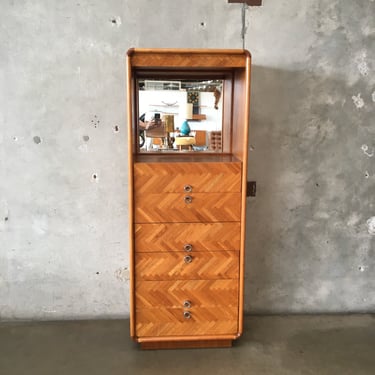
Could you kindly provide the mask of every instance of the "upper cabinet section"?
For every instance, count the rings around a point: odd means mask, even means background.
[[[231,154],[242,160],[247,154],[244,148],[247,143],[249,112],[250,82],[250,72],[251,58],[249,52],[245,50],[168,49],[129,49],[127,56],[129,145],[132,155],[155,155],[166,154],[171,156],[184,154],[195,155],[201,154],[212,155]]]

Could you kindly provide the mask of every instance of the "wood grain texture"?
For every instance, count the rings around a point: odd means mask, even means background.
[[[216,162],[206,163],[180,163],[136,163],[134,166],[134,189],[137,195],[147,193],[171,193],[184,192],[184,186],[189,185],[192,187],[192,192],[196,193],[209,192],[241,192],[241,163],[237,162],[225,163]]]
[[[228,68],[241,68],[245,67],[246,61],[246,57],[249,53],[244,50],[216,50],[202,49],[198,50],[192,49],[187,49],[183,50],[179,49],[159,49],[159,51],[147,49],[132,49],[128,53],[132,66],[142,68],[142,67],[153,68],[184,68],[188,69],[197,68],[210,68],[217,67],[221,69]]]
[[[240,193],[205,193],[183,194],[176,193],[162,194],[146,194],[142,195],[137,192],[135,194],[135,205],[134,214],[136,223],[165,222],[186,222],[190,223],[199,222],[233,222],[240,221],[241,213],[241,197]],[[185,198],[189,196],[193,199],[191,203],[186,203]]]
[[[221,222],[217,223],[161,223],[153,224],[143,223],[135,224],[135,252],[184,251],[184,245],[189,244],[192,246],[192,251],[217,251],[228,250],[239,251],[240,245],[240,234],[241,226],[239,222]]]
[[[145,253],[137,253],[135,257],[135,269],[137,280],[175,280],[188,279],[192,280],[201,279],[237,279],[239,267],[239,256],[238,252],[230,251],[222,251],[220,252],[196,252],[191,255],[192,259],[191,263],[185,263],[185,258],[186,254],[177,252]]]
[[[238,279],[202,280],[150,281],[137,281],[136,286],[136,305],[137,309],[160,307],[179,308],[183,308],[185,300],[190,302],[192,311],[198,307],[215,307],[221,305],[225,305],[234,307],[238,307]]]
[[[238,308],[229,306],[217,306],[213,308],[198,308],[191,310],[191,314],[189,319],[184,318],[184,310],[177,308],[164,308],[142,309],[136,311],[136,332],[137,336],[159,336],[182,335],[197,335],[204,334],[208,335],[235,334],[238,328]]]

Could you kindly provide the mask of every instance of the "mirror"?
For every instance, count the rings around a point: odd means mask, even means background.
[[[222,152],[223,102],[222,97],[224,80],[218,79],[149,79],[143,78],[137,80],[138,96],[138,111],[139,121],[138,125],[139,147],[139,152],[150,152],[161,151],[165,152],[186,151],[211,152]]]

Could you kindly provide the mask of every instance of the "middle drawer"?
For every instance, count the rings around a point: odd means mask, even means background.
[[[240,222],[220,222],[216,223],[154,223],[156,224],[141,223],[135,224],[135,252],[183,251],[188,252],[203,251],[217,251],[228,250],[239,251],[240,247],[240,228],[241,230]]]
[[[239,275],[239,251],[220,251],[216,252],[195,252],[191,255],[183,252],[135,253],[135,272],[137,280],[165,280],[188,279],[192,280],[197,279],[236,279]]]
[[[135,193],[135,223],[160,222],[227,222],[240,221],[241,209],[241,197],[240,193],[195,193],[190,195],[181,193],[168,193],[164,194],[156,193],[147,193],[143,195],[139,193]]]
[[[217,280],[180,280],[158,281],[137,281],[135,287],[136,295],[135,293],[136,309],[145,309],[158,308],[162,307],[187,309],[201,307],[231,306],[238,307],[238,279],[219,279]]]

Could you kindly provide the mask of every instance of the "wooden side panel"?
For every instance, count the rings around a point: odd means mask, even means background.
[[[135,257],[135,265],[137,280],[171,280],[222,279],[237,279],[239,270],[239,256],[238,252],[228,251],[220,252],[196,252],[188,254],[181,252],[141,253],[137,253]],[[191,257],[190,263],[185,257]]]
[[[135,194],[135,223],[163,222],[213,222],[240,221],[241,209],[241,197],[240,193],[195,193],[190,195],[174,193],[166,194],[148,194],[142,195],[137,192]],[[191,204],[185,201],[191,197]]]
[[[241,204],[242,208],[241,221],[241,236],[240,259],[240,311],[243,311],[244,279],[245,246],[246,228],[246,187],[247,179],[248,157],[248,136],[249,128],[250,106],[251,57],[250,54],[246,60],[246,65],[245,69],[234,69],[233,105],[232,109],[233,117],[232,150],[233,155],[243,162],[242,175],[242,189]],[[241,313],[239,319],[239,333],[242,333],[243,325],[243,318]]]
[[[127,61],[127,124],[128,146],[128,183],[129,187],[128,191],[129,211],[129,261],[130,269],[129,286],[130,296],[129,300],[130,314],[130,333],[131,337],[135,336],[135,320],[134,282],[135,278],[134,271],[134,243],[133,239],[134,229],[134,205],[133,192],[134,176],[133,172],[134,156],[135,149],[133,149],[134,143],[133,141],[134,137],[134,128],[133,124],[134,108],[134,78],[130,59],[128,56]]]
[[[190,317],[186,318],[182,309],[166,308],[161,307],[157,308],[136,310],[136,334],[139,336],[150,336],[195,335],[209,335],[236,334],[238,329],[238,311],[237,307],[223,305],[210,308],[198,308],[190,310]]]
[[[138,310],[146,308],[162,307],[177,308],[184,309],[184,301],[189,301],[192,309],[199,307],[213,307],[223,305],[238,307],[238,279],[229,279],[207,280],[203,279],[201,280],[187,280],[165,281],[137,281],[136,286],[136,305]]]
[[[134,187],[136,194],[151,193],[159,193],[184,192],[184,187],[187,185],[191,186],[193,192],[241,192],[241,163],[237,162],[225,163],[216,162],[200,163],[172,163],[136,163],[134,167],[134,172],[135,176]]]
[[[190,244],[193,251],[215,251],[230,250],[239,251],[240,245],[240,222],[220,222],[218,223],[181,223],[135,224],[135,252],[142,252],[179,251],[183,251],[186,244]]]

